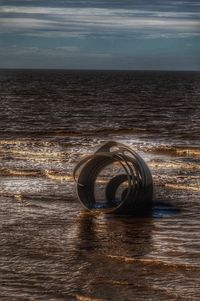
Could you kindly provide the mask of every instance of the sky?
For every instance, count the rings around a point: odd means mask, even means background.
[[[169,70],[200,70],[200,0],[70,0],[23,0],[0,0],[0,68],[30,68],[97,69]]]

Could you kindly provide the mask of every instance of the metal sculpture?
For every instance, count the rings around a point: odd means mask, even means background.
[[[153,183],[151,173],[145,161],[134,151],[130,148],[120,143],[111,141],[102,145],[94,154],[83,157],[78,163],[74,169],[73,176],[77,186],[77,192],[79,200],[86,209],[91,210],[102,210],[108,213],[126,214],[135,215],[142,215],[150,211],[152,206]],[[111,164],[113,164],[121,168],[120,174],[115,175],[106,183],[103,200],[99,201],[97,199],[96,191],[97,179],[100,173]],[[116,196],[119,189],[121,192],[119,197]]]

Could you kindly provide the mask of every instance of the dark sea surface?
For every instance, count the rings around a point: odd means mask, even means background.
[[[47,301],[76,300],[80,301],[125,300],[200,300],[200,96],[200,73],[194,72],[106,71],[0,70],[0,249],[0,301],[7,301]],[[151,170],[154,183],[154,201],[171,205],[165,207],[157,205],[153,207],[152,216],[141,218],[108,215],[102,213],[96,214],[86,213],[78,202],[72,176],[73,167],[81,156],[93,152],[100,144],[110,140],[115,140],[131,147],[144,158]]]

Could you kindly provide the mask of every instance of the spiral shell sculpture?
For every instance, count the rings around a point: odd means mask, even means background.
[[[152,206],[153,183],[151,173],[148,167],[142,158],[134,151],[130,148],[120,143],[111,141],[102,145],[94,154],[83,157],[74,168],[73,176],[75,181],[76,181],[77,193],[79,200],[86,209],[91,210],[102,210],[108,213],[114,213],[136,215],[142,215],[150,211]],[[104,194],[99,201],[97,194],[98,194],[96,187],[99,182],[101,186],[99,190],[102,194],[102,185],[104,185]],[[106,175],[105,173],[98,183],[98,177],[104,170],[111,166],[113,167],[109,170],[108,168]],[[119,172],[113,175],[113,172]]]

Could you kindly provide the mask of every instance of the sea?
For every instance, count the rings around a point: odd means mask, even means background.
[[[200,300],[200,72],[141,71],[65,70],[0,70],[0,301],[77,301],[188,300]],[[72,175],[74,166],[84,155],[91,154],[103,143],[108,141],[116,141],[129,146],[145,160],[151,171],[154,185],[153,208],[149,216],[137,217],[106,214],[100,210],[94,213],[85,210],[78,200],[75,184]]]

